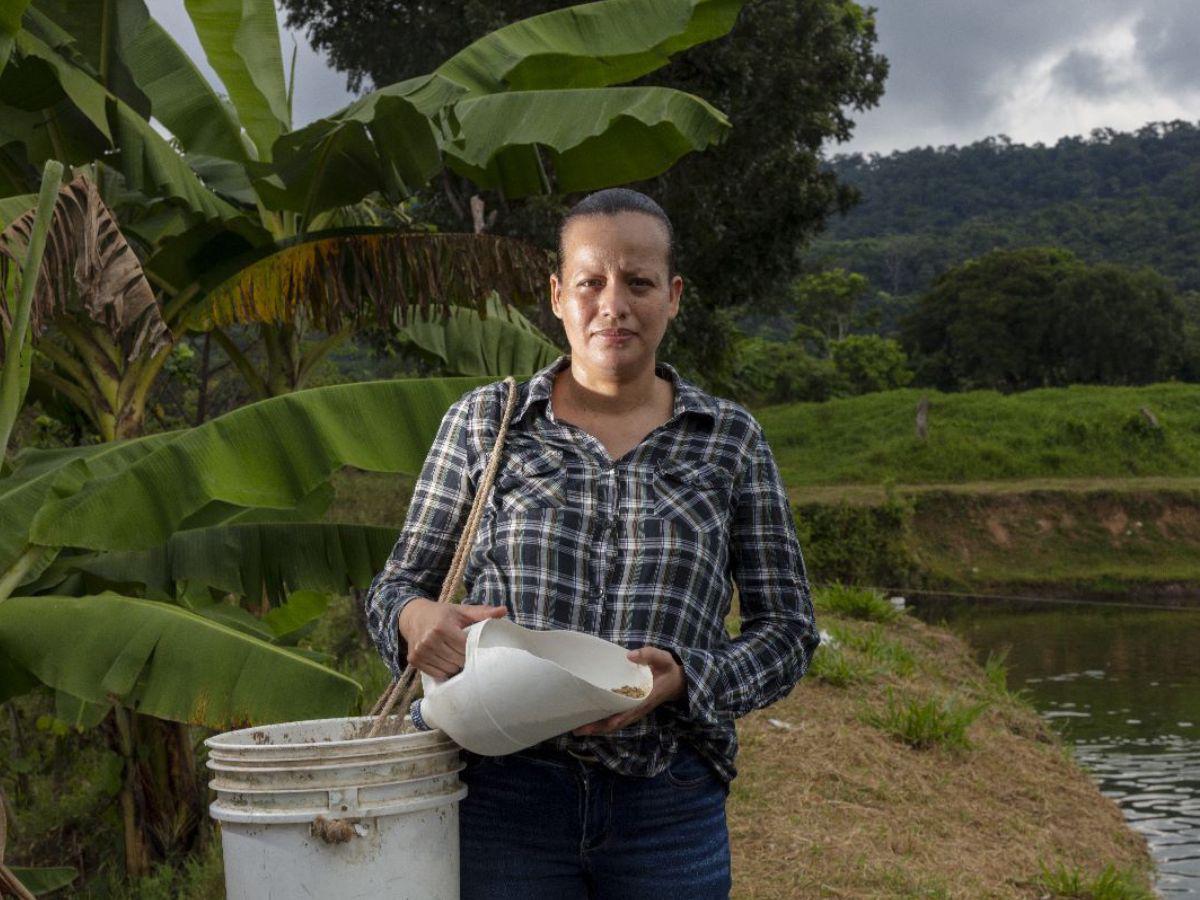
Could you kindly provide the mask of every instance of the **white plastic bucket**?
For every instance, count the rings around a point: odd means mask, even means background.
[[[227,897],[231,899],[316,897],[454,900],[459,894],[458,803],[467,793],[457,774],[463,766],[458,747],[440,730],[399,734],[402,719],[394,715],[377,738],[364,738],[372,718],[342,718],[288,723],[237,730],[207,739],[211,785],[218,795],[209,812],[221,825]]]
[[[422,673],[423,698],[413,706],[416,726],[440,729],[464,748],[481,755],[501,755],[518,751],[581,726],[640,705],[653,687],[653,675],[649,666],[628,661],[626,648],[593,635],[566,630],[531,630],[503,618],[482,620],[468,627],[464,668],[454,676],[440,681]]]

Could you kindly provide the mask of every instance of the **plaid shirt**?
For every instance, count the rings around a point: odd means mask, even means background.
[[[727,782],[736,776],[737,739],[733,719],[786,696],[805,673],[819,642],[804,564],[788,500],[776,464],[758,422],[739,404],[709,395],[660,361],[655,372],[674,383],[673,416],[615,463],[595,436],[555,418],[550,401],[555,374],[571,363],[566,354],[520,385],[500,467],[463,574],[469,603],[504,604],[512,621],[533,629],[568,629],[595,634],[630,649],[651,645],[670,651],[685,669],[686,697],[662,704],[644,718],[610,734],[554,737],[545,745],[599,758],[608,768],[630,775],[655,776],[669,764],[681,739],[692,744]],[[375,577],[365,599],[371,636],[394,674],[402,672],[408,651],[396,625],[400,611],[412,597],[437,598],[494,442],[507,393],[502,381],[468,391],[446,413],[416,485],[406,521],[384,570]],[[724,625],[735,581],[739,592],[741,633],[731,639]]]

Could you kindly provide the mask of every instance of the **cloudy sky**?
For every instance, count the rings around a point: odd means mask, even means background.
[[[890,59],[891,69],[881,106],[859,115],[855,138],[848,144],[828,147],[829,152],[886,152],[918,146],[969,143],[988,135],[1005,134],[1015,141],[1052,143],[1065,134],[1084,134],[1102,125],[1128,131],[1153,120],[1200,119],[1200,0],[872,0],[878,11],[879,49]],[[295,105],[296,126],[339,108],[351,99],[342,75],[330,69],[301,34],[284,31],[284,58],[289,61],[294,40],[298,49]],[[152,12],[196,59],[204,59],[180,0],[148,0]]]
[[[987,135],[1006,134],[1015,141],[1051,143],[1064,134],[1084,134],[1102,125],[1130,131],[1151,120],[1200,119],[1200,1],[1190,0],[875,0],[881,50],[892,66],[880,106],[859,116],[854,140],[834,151],[887,152],[916,146],[969,143]]]

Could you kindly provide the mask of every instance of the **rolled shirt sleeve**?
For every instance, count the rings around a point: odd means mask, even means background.
[[[714,725],[769,705],[787,695],[807,670],[819,641],[805,566],[788,498],[776,462],[763,434],[758,429],[755,445],[735,487],[735,507],[732,520],[730,564],[739,595],[741,633],[720,648],[674,647],[685,673],[687,718],[700,725]]]
[[[451,564],[472,503],[475,485],[472,477],[474,453],[469,425],[475,419],[473,408],[482,398],[480,389],[474,389],[452,404],[445,414],[417,481],[403,527],[384,567],[373,579],[364,599],[368,631],[394,677],[398,677],[407,665],[407,646],[399,632],[398,621],[401,611],[415,598],[437,599]]]

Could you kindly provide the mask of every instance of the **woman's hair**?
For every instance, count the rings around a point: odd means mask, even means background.
[[[665,227],[668,243],[667,255],[668,277],[676,275],[675,242],[673,227],[666,213],[659,204],[646,195],[628,188],[609,188],[589,194],[573,206],[560,222],[558,233],[558,270],[561,278],[564,253],[564,234],[569,223],[574,219],[594,215],[614,215],[625,212],[643,213],[657,219]]]

